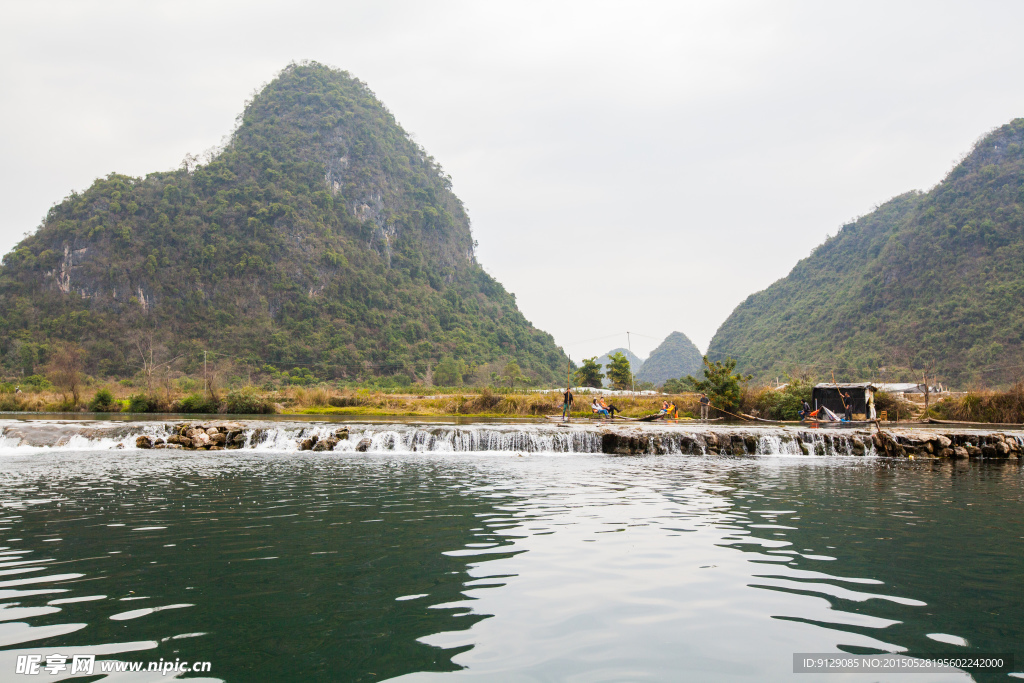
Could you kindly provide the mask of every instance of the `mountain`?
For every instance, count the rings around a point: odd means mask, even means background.
[[[524,374],[542,382],[556,382],[568,360],[549,335],[533,327],[518,309],[514,297],[476,263],[469,217],[440,166],[412,140],[365,84],[342,72],[314,63],[288,66],[246,106],[227,145],[203,164],[188,159],[180,169],[136,178],[113,173],[51,208],[40,228],[5,256],[0,270],[0,361],[6,370],[31,373],[58,341],[78,342],[84,348],[90,373],[121,376],[180,355],[184,370],[195,369],[206,351],[248,367],[301,365],[320,378],[354,378],[399,374],[423,378],[428,365],[449,356],[473,366],[516,360]]]
[[[1016,119],[986,135],[940,183],[926,193],[912,192],[896,197],[855,222],[845,225],[794,267],[789,275],[741,303],[721,326],[709,346],[710,359],[737,358],[739,370],[767,378],[802,369],[828,378],[833,370],[837,380],[874,379],[885,381],[921,380],[925,374],[958,388],[978,384],[991,386],[1015,381],[1024,369],[1024,119]]]
[[[660,385],[669,379],[680,378],[689,375],[698,375],[703,367],[702,355],[698,349],[686,335],[680,332],[673,332],[652,352],[639,371],[635,373],[638,381],[650,382],[656,385]]]
[[[609,357],[615,353],[622,353],[630,361],[631,369],[635,376],[645,362],[626,348],[617,348],[609,351],[598,358],[596,362],[602,367],[602,372],[607,373],[607,367],[610,363]],[[611,383],[606,376],[603,381],[603,386],[607,388],[611,387]]]

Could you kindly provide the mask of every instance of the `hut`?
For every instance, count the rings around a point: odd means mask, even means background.
[[[861,383],[823,383],[815,385],[812,391],[812,402],[815,409],[823,406],[840,416],[845,412],[847,403],[852,404],[852,414],[865,416],[866,419],[875,419],[874,394],[878,387],[869,382]],[[841,394],[850,396],[847,400]]]

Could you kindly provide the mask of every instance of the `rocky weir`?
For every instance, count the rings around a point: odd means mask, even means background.
[[[217,420],[159,422],[46,420],[0,420],[0,453],[30,450],[156,450],[215,451],[224,450],[356,453],[410,452],[431,453],[458,452],[586,453],[626,456],[637,455],[833,456],[890,457],[923,459],[954,458],[1024,459],[1024,431],[946,428],[852,429],[789,427],[706,426],[697,424],[489,423],[462,425],[431,423],[317,423],[293,421]]]

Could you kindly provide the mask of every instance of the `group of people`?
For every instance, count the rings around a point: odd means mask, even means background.
[[[602,396],[594,399],[591,405],[593,412],[600,414],[604,417],[614,419],[614,415],[621,412],[616,406],[608,404]],[[562,420],[565,421],[570,416],[574,401],[574,395],[569,387],[563,395],[563,405]]]
[[[591,407],[593,412],[609,419],[614,419],[615,413],[622,413],[617,407],[606,402],[603,396],[598,396],[593,400]],[[658,414],[666,419],[678,419],[678,408],[673,401],[664,401]],[[570,387],[563,393],[563,405],[562,420],[566,421],[570,415],[574,402],[574,396]],[[710,406],[710,400],[706,393],[701,395],[700,403],[701,413],[701,419],[707,419]]]

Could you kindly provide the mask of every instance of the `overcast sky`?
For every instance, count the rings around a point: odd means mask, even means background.
[[[481,264],[514,294],[528,319],[551,334],[577,360],[624,344],[629,329],[634,352],[644,358],[671,330],[683,331],[704,351],[717,328],[746,295],[770,285],[838,227],[898,193],[934,186],[984,132],[1024,114],[1024,2],[703,2],[356,2],[0,1],[0,254],[36,228],[49,206],[111,171],[135,175],[177,167],[187,153],[200,153],[222,141],[249,96],[292,60],[311,59],[344,69],[369,84],[408,132],[444,166],[471,215]]]

